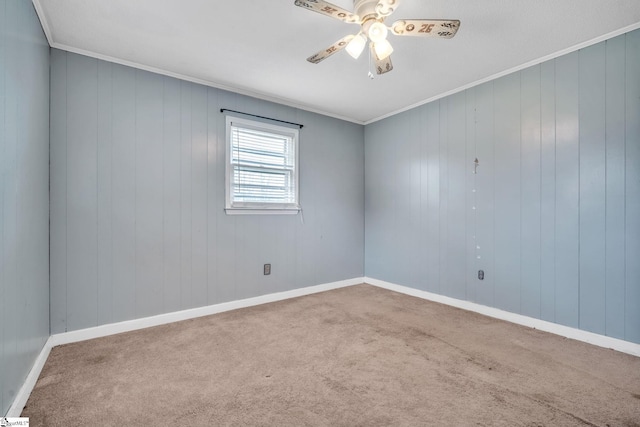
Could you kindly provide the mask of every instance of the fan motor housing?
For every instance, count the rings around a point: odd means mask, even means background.
[[[388,16],[394,11],[396,0],[354,0],[354,11],[364,22],[369,17],[376,18],[379,16]]]

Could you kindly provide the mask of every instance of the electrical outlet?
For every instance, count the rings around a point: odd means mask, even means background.
[[[484,280],[484,272],[483,270],[479,270],[478,273],[478,279],[480,280]]]
[[[271,264],[264,264],[264,269],[263,267],[264,275],[270,275],[271,273]]]

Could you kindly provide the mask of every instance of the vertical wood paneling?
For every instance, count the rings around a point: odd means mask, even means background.
[[[344,123],[332,126],[330,118],[325,118],[320,126],[328,128],[325,136],[317,151],[318,158],[330,163],[335,167],[333,174],[336,181],[345,183],[332,189],[324,186],[321,191],[321,198],[315,198],[326,206],[334,206],[330,209],[323,209],[323,214],[321,218],[323,237],[319,243],[321,250],[320,258],[325,260],[336,267],[327,272],[331,281],[347,276],[350,265],[362,263],[361,254],[353,254],[346,249],[364,240],[362,227],[354,227],[354,224],[362,223],[362,212],[352,207],[351,201],[359,200],[362,206],[363,173],[354,176],[353,171],[363,169],[363,159],[361,148],[356,145],[340,146],[341,138],[347,137],[351,140],[361,140],[363,137],[362,130]],[[274,221],[283,225],[295,223],[295,218],[291,217],[279,218],[264,217],[270,224],[261,230],[263,241],[276,240],[280,245],[284,243],[284,235],[279,236],[273,235],[273,231],[285,228],[276,228]],[[322,275],[323,265],[316,265],[318,278]],[[275,260],[282,251],[282,246],[276,245]],[[351,208],[337,210],[336,206],[351,206]],[[263,247],[266,256],[268,248]],[[273,252],[273,246],[268,252]]]
[[[353,271],[353,266],[360,266],[364,275],[364,246],[361,252],[353,252],[348,248],[363,245],[365,232],[364,217],[364,210],[357,207],[364,207],[364,130],[362,126],[353,126],[346,122],[339,122],[344,134],[335,141],[335,152],[339,152],[340,148],[339,141],[344,138],[360,142],[346,146],[347,152],[341,164],[342,180],[350,183],[344,190],[338,203],[348,207],[349,214],[341,220],[340,234],[336,244],[342,247],[343,259],[348,262],[339,262],[341,269],[341,277],[349,277]],[[345,237],[348,239],[346,245],[340,241]],[[287,251],[291,252],[290,244]]]
[[[112,313],[113,313],[112,278],[113,265],[112,260],[112,204],[111,200],[112,196],[112,131],[112,83],[113,79],[112,70],[113,65],[105,62],[98,62],[98,103],[97,168],[97,213],[98,241],[97,245],[98,259],[97,271],[98,289],[98,324],[104,324],[113,322]]]
[[[414,202],[414,187],[412,181],[413,174],[414,152],[417,143],[416,139],[412,138],[414,130],[411,125],[415,112],[411,112],[398,119],[406,124],[398,127],[403,130],[395,135],[394,160],[394,167],[398,172],[391,177],[394,181],[393,186],[396,190],[394,196],[394,213],[393,217],[394,225],[392,232],[396,237],[391,240],[394,247],[395,255],[392,262],[397,262],[400,270],[400,278],[406,283],[410,283],[415,287],[414,280],[415,275],[410,267],[413,259],[412,246],[413,246],[412,227],[413,213],[411,209]]]
[[[305,254],[312,257],[308,261],[310,268],[311,280],[316,281],[319,272],[325,267],[312,262],[313,259],[318,259],[322,258],[322,247],[321,243],[327,239],[331,240],[331,236],[329,235],[327,230],[328,212],[321,210],[317,210],[315,217],[315,221],[317,228],[311,230],[311,250]],[[329,194],[329,190],[325,188],[320,184],[324,176],[320,170],[313,169],[311,175],[311,182],[314,189],[314,198],[313,202],[315,207],[325,204],[328,200]],[[325,142],[323,137],[318,136],[313,143],[313,148],[307,147],[307,149],[313,150],[313,157],[320,159],[326,157],[329,148]],[[320,120],[316,125],[316,129],[322,128],[324,124],[324,120]]]
[[[479,282],[476,292],[476,301],[481,304],[492,306],[494,302],[495,272],[494,263],[494,231],[495,227],[494,218],[494,205],[495,193],[494,176],[495,172],[494,163],[495,158],[494,147],[494,83],[490,82],[476,87],[476,124],[475,128],[477,156],[479,163],[475,177],[475,224],[475,248],[474,252],[477,269],[485,272],[484,280]]]
[[[540,118],[541,122],[540,127],[541,146],[540,161],[540,299],[540,319],[555,322],[555,295],[556,273],[555,246],[556,226],[555,222],[556,214],[556,147],[555,74],[555,61],[549,61],[540,65]]]
[[[85,328],[96,325],[98,312],[97,271],[97,218],[97,126],[98,61],[78,55],[72,55],[67,58],[67,81],[74,83],[67,86],[67,222],[74,225],[67,228],[67,326],[69,330]]]
[[[426,173],[428,181],[427,192],[427,211],[426,215],[427,221],[427,240],[429,247],[429,253],[426,290],[432,292],[438,291],[440,279],[440,220],[440,148],[441,144],[440,119],[440,102],[435,102],[425,106],[426,117],[425,121],[427,132],[426,150],[427,160],[427,171]]]
[[[52,116],[52,152],[53,194],[60,194],[64,211],[56,206],[52,226],[52,247],[65,248],[73,242],[73,254],[55,261],[60,285],[51,301],[63,300],[52,311],[52,319],[59,318],[71,329],[125,320],[356,277],[363,276],[364,201],[363,127],[211,88],[54,50],[56,61],[51,79],[55,80],[52,102],[60,111]],[[303,122],[305,127],[301,135],[301,195],[305,220],[303,225],[300,216],[229,216],[224,212],[226,131],[221,107]],[[270,261],[273,266],[272,276],[262,276],[262,265]],[[71,269],[73,282],[62,278],[62,274]],[[74,265],[79,258],[84,265]]]
[[[112,317],[114,321],[121,321],[135,318],[136,302],[136,199],[136,157],[135,142],[136,121],[135,70],[123,66],[113,65],[112,124],[112,165],[113,169],[112,180],[112,234],[113,290]]]
[[[521,195],[520,211],[521,221],[521,229],[520,252],[521,258],[520,297],[521,313],[536,318],[540,318],[541,282],[541,185],[541,122],[540,65],[521,71],[521,155],[520,159],[521,167],[520,173]]]
[[[5,366],[16,369],[7,369],[4,374],[4,383],[2,387],[2,401],[7,408],[14,398],[20,379],[20,362],[18,356],[19,325],[16,309],[20,292],[20,284],[18,278],[17,264],[18,260],[17,255],[19,235],[17,225],[18,208],[16,197],[16,189],[19,172],[17,166],[18,132],[16,128],[18,116],[18,91],[20,87],[18,83],[19,67],[18,54],[20,47],[19,42],[14,35],[18,33],[18,2],[6,2],[5,7],[6,16],[2,36],[6,42],[4,49],[5,61],[14,63],[14,66],[5,68],[3,101],[4,105],[3,118],[4,164],[2,185],[4,189],[3,194],[3,218],[2,216],[4,234],[2,243],[4,258],[1,280],[6,286],[4,294],[2,319],[3,323],[4,359]]]
[[[466,180],[468,168],[465,167],[466,161],[466,97],[464,91],[449,97],[448,122],[447,120],[448,132],[447,192],[447,222],[446,237],[447,243],[445,247],[447,251],[446,266],[448,278],[446,283],[441,284],[447,290],[446,294],[455,298],[466,299],[466,259],[467,255],[466,246]]]
[[[366,126],[365,240],[366,274],[371,277],[473,301],[533,317],[640,343],[640,234],[640,99],[640,31],[636,31],[527,69],[417,108],[419,121],[409,111]],[[420,157],[419,172],[411,171],[410,180],[420,180],[420,203],[414,203],[410,189],[419,184],[406,181],[408,158]],[[466,176],[465,166],[474,159],[472,152],[480,159],[477,176]],[[397,144],[396,138],[417,138],[420,150],[411,144]],[[402,249],[419,246],[420,258],[409,255]],[[456,287],[462,274],[466,274],[466,294]],[[485,279],[479,282],[474,275],[479,268],[485,271]],[[476,205],[475,213],[457,214]],[[393,150],[408,150],[399,155]]]
[[[366,246],[365,269],[376,277],[382,277],[379,267],[383,265],[384,254],[385,248],[383,244],[382,234],[384,229],[382,214],[388,211],[383,207],[384,195],[381,189],[384,181],[384,174],[378,173],[365,173],[365,211],[367,212],[366,221],[365,246]],[[374,171],[384,163],[382,146],[385,145],[385,141],[379,137],[379,129],[382,122],[378,122],[370,125],[365,128],[365,138],[367,142],[365,149],[365,171]]]
[[[393,167],[397,172],[388,177],[394,181],[393,186],[395,190],[392,196],[394,200],[394,228],[392,232],[395,237],[388,242],[394,246],[394,256],[391,262],[398,263],[398,277],[405,283],[412,283],[412,272],[410,266],[411,258],[411,243],[413,231],[411,227],[412,177],[412,156],[413,146],[417,141],[411,139],[411,116],[410,112],[397,120],[404,123],[396,128],[400,130],[394,137],[395,146],[392,150]]]
[[[383,173],[365,173],[366,184],[365,189],[365,209],[368,213],[365,219],[368,231],[365,237],[365,244],[367,248],[365,262],[365,268],[377,275],[376,277],[384,277],[383,270],[387,265],[384,261],[387,250],[383,243],[385,239],[385,234],[388,227],[385,227],[387,217],[392,210],[384,209],[383,205],[386,197],[385,189],[390,186]],[[386,143],[387,139],[382,135],[382,122],[371,124],[365,128],[365,138],[368,142],[365,148],[365,172],[377,170],[382,164],[386,164],[384,157],[387,152],[383,149],[390,147]]]
[[[397,171],[399,173],[387,174],[387,179],[382,182],[381,190],[383,191],[386,203],[391,203],[392,208],[388,211],[383,220],[388,226],[384,227],[383,240],[383,244],[389,245],[389,249],[383,254],[381,270],[383,273],[383,277],[388,277],[395,269],[395,263],[397,259],[400,264],[400,270],[397,274],[402,278],[407,279],[407,270],[402,268],[402,262],[399,256],[399,248],[404,237],[398,235],[400,226],[398,218],[398,213],[400,209],[406,209],[406,207],[401,207],[401,200],[406,200],[407,189],[399,185],[399,179],[398,175],[402,176],[406,171],[400,167],[400,163],[402,156],[399,148],[392,145],[387,145],[384,155],[391,170]],[[403,131],[396,135],[391,134],[389,130],[385,129],[383,134],[386,141],[392,140],[393,143],[403,145],[398,141],[403,139]],[[396,117],[395,121],[406,120],[406,117]],[[396,129],[401,129],[403,126],[397,126]]]
[[[477,292],[478,288],[481,284],[477,277],[476,238],[477,227],[476,220],[477,207],[476,204],[476,195],[477,175],[475,172],[474,162],[477,157],[476,142],[476,122],[477,118],[476,113],[476,96],[477,88],[473,88],[466,92],[466,124],[465,128],[466,150],[464,167],[464,171],[466,179],[465,190],[465,219],[466,229],[465,236],[466,266],[465,272],[466,290],[466,299],[477,303]]]
[[[192,113],[191,117],[192,145],[191,179],[192,185],[192,246],[191,250],[192,262],[192,286],[191,299],[189,303],[190,307],[201,305],[207,300],[207,189],[207,140],[208,136],[207,127],[208,120],[207,107],[207,88],[202,86],[194,86],[192,93]]]
[[[606,223],[606,184],[605,180],[606,170],[605,144],[606,126],[606,111],[605,78],[606,68],[605,43],[600,43],[579,51],[580,65],[579,131],[580,139],[580,225],[580,296],[580,328],[597,333],[604,334],[606,329],[606,293],[605,289],[606,271],[605,231]]]
[[[270,216],[262,216],[259,220],[254,222],[255,238],[258,242],[247,252],[253,257],[252,259],[260,260],[254,268],[246,269],[249,274],[248,283],[252,286],[247,286],[248,294],[251,295],[263,286],[267,286],[271,288],[280,290],[280,284],[278,283],[283,273],[284,263],[280,256],[282,240],[278,234],[279,227],[283,224],[278,224],[282,218],[278,218]],[[269,262],[272,266],[272,273],[266,277],[263,273],[263,265]],[[250,259],[246,265],[251,265]]]
[[[420,188],[419,235],[424,236],[429,236],[429,221],[428,216],[424,213],[428,210],[429,194],[429,159],[427,151],[428,140],[432,137],[427,126],[427,118],[428,110],[425,105],[416,109],[418,116],[417,130],[419,142],[419,156]],[[431,244],[425,242],[418,245],[418,262],[419,267],[417,280],[419,289],[424,290],[428,289],[429,285],[429,268],[428,261],[430,260]]]
[[[318,173],[311,165],[312,159],[315,155],[314,149],[320,142],[317,137],[318,133],[317,124],[312,122],[309,126],[305,126],[301,131],[300,136],[300,151],[301,155],[299,163],[300,167],[300,186],[301,219],[300,224],[296,226],[297,241],[296,242],[296,275],[306,281],[315,281],[314,265],[313,260],[315,255],[314,250],[314,237],[315,231],[307,225],[317,223],[317,219],[316,198],[305,196],[313,192],[317,187],[319,178]],[[307,119],[309,115],[303,114],[303,120]]]
[[[162,309],[163,299],[161,292],[163,275],[162,276],[163,206],[163,154],[162,150],[163,88],[163,78],[157,75],[136,70],[136,110],[135,114],[136,124],[135,138],[136,166],[135,190],[136,224],[136,316],[147,316],[160,313]]]
[[[6,147],[6,138],[4,130],[5,114],[5,99],[6,95],[5,84],[5,73],[7,60],[5,51],[6,37],[4,33],[1,29],[6,27],[6,1],[0,1],[0,123],[2,123],[2,128],[0,128],[0,173],[4,181],[4,176],[6,157],[5,149]],[[4,211],[5,197],[5,186],[3,182],[0,182],[0,301],[5,301],[9,286],[5,284],[4,276],[5,266],[5,215]],[[0,414],[4,414],[7,408],[10,404],[8,401],[5,407],[4,398],[5,390],[8,380],[5,380],[5,367],[9,366],[5,359],[5,346],[8,346],[8,340],[5,336],[6,314],[3,310],[0,315]]]
[[[320,257],[320,242],[324,239],[326,215],[316,208],[322,205],[326,194],[323,190],[321,183],[322,179],[322,174],[319,170],[312,168],[308,163],[305,167],[302,163],[299,170],[302,172],[306,170],[305,179],[300,178],[312,189],[312,196],[304,199],[302,208],[306,210],[305,214],[304,234],[307,244],[302,246],[302,264],[309,270],[305,275],[308,280],[315,281],[318,274],[318,269],[323,268],[312,261]],[[307,135],[305,151],[312,158],[319,159],[323,159],[323,138],[317,133],[322,126],[322,122],[314,123],[314,127],[306,130],[305,134]],[[315,228],[310,225],[315,223]]]
[[[448,171],[449,165],[449,130],[450,98],[446,98],[439,101],[440,108],[439,123],[440,134],[439,147],[440,158],[439,169],[439,217],[438,221],[439,225],[439,237],[438,246],[440,247],[439,256],[439,263],[440,267],[437,285],[435,291],[447,295],[447,286],[449,282],[449,270],[447,269],[448,243],[449,245],[447,233],[448,229],[449,191]]]
[[[420,242],[414,236],[415,230],[420,228],[421,196],[421,166],[420,149],[421,143],[419,131],[419,125],[420,117],[419,110],[415,109],[410,111],[409,118],[410,118],[408,140],[409,167],[408,182],[409,191],[408,220],[409,229],[405,230],[407,247],[408,251],[407,258],[410,276],[410,282],[412,286],[419,287],[424,278],[419,275],[419,270],[411,267],[411,266],[420,264]]]
[[[606,173],[605,179],[606,185],[606,204],[605,208],[606,224],[605,260],[606,264],[605,280],[606,290],[606,335],[618,338],[624,339],[625,333],[625,212],[625,78],[626,69],[619,65],[625,63],[626,51],[625,35],[606,41],[606,85],[605,89],[606,97],[606,161],[605,165]]]
[[[21,52],[25,43],[20,37],[16,37],[22,24],[21,20],[22,8],[18,5],[8,4],[7,11],[13,18],[8,24],[8,32],[13,42],[7,49],[8,57],[19,65],[9,69],[5,78],[6,101],[5,119],[7,148],[8,156],[7,173],[8,177],[5,198],[6,219],[5,225],[8,247],[4,250],[8,257],[6,282],[15,285],[10,286],[6,301],[3,306],[7,307],[7,313],[6,338],[8,338],[8,360],[9,366],[14,366],[15,370],[7,372],[8,382],[14,384],[21,379],[20,375],[24,370],[23,362],[20,358],[22,350],[21,345],[25,336],[23,323],[19,321],[19,308],[23,306],[24,290],[20,289],[24,286],[23,272],[20,264],[24,256],[24,243],[22,239],[24,232],[21,226],[23,211],[20,198],[21,183],[25,178],[21,170],[22,165],[28,166],[22,154],[23,149],[22,144],[26,141],[24,137],[24,126],[21,108],[23,101],[22,97],[27,95],[28,89],[24,85],[21,67],[27,64],[22,63]],[[15,393],[16,389],[8,389],[8,394],[4,399],[10,401]]]
[[[424,106],[415,109],[417,115],[416,118],[416,137],[419,142],[416,155],[418,156],[417,162],[419,186],[418,202],[419,206],[418,213],[418,234],[425,237],[428,233],[428,221],[425,214],[428,201],[428,160],[426,152],[426,147],[428,136],[428,131],[426,128],[426,110]],[[417,244],[416,264],[420,267],[415,270],[416,274],[415,280],[417,289],[426,290],[428,283],[428,267],[426,262],[429,258],[429,244]]]
[[[305,252],[307,265],[309,266],[311,280],[315,282],[319,270],[323,268],[312,261],[314,259],[319,259],[321,255],[321,248],[320,244],[324,239],[327,217],[327,213],[320,210],[316,210],[317,213],[312,217],[315,224],[317,224],[317,228],[309,230],[311,234],[309,243],[310,245]],[[306,176],[315,195],[313,202],[314,209],[326,202],[328,193],[320,184],[323,178],[322,171],[307,168],[311,172]],[[311,147],[308,144],[306,149],[312,152],[313,157],[318,158],[322,158],[325,154],[323,144],[323,138],[316,134],[312,140]],[[395,215],[395,209],[391,211],[391,223],[392,227],[397,227],[394,221]],[[316,132],[323,126],[323,122],[317,123],[313,132]]]
[[[574,327],[579,327],[579,192],[579,78],[579,53],[575,52],[555,60],[556,64],[556,206],[555,252],[556,256],[555,320],[562,324]]]
[[[322,254],[322,249],[321,242],[325,240],[327,229],[328,213],[319,209],[315,218],[318,226],[313,232],[312,243],[312,251],[308,253],[313,255],[313,259],[320,259]],[[314,200],[314,204],[316,207],[327,202],[329,194],[329,190],[320,185],[323,175],[321,171],[314,169],[312,181],[315,195]],[[314,143],[313,152],[315,158],[325,158],[327,154],[328,149],[322,137],[318,137]],[[313,282],[315,281],[320,270],[325,267],[311,262]],[[322,128],[324,123],[321,121],[316,125],[317,129]],[[392,223],[395,228],[397,223]],[[393,214],[395,218],[395,209]]]
[[[51,117],[50,134],[51,148],[50,171],[50,210],[51,214],[50,225],[50,304],[51,308],[50,319],[51,333],[61,333],[67,331],[67,294],[66,290],[67,280],[67,107],[67,55],[60,51],[54,49],[51,53]]]
[[[225,117],[222,113],[218,115],[218,143],[221,154],[218,160],[217,177],[218,205],[215,211],[218,235],[217,244],[218,248],[222,248],[217,253],[217,263],[219,267],[218,272],[216,294],[220,302],[230,301],[236,298],[236,266],[235,262],[237,250],[236,247],[236,222],[239,217],[226,215],[224,211],[225,201],[225,193],[224,184],[219,184],[225,182],[225,159],[226,147],[224,142],[226,130]],[[219,106],[222,108],[237,109],[237,105],[233,104],[234,99],[231,93],[227,92],[220,92],[219,99]]]
[[[180,198],[181,175],[180,170],[181,161],[180,116],[180,82],[174,79],[164,77],[163,82],[163,118],[162,122],[163,152],[163,284],[162,288],[164,300],[163,308],[166,313],[179,310],[181,306],[180,281],[180,251],[181,247]]]
[[[211,304],[219,300],[217,292],[218,278],[218,241],[217,234],[218,216],[223,207],[217,202],[221,199],[224,200],[224,185],[217,185],[217,183],[224,182],[224,174],[220,178],[219,169],[221,164],[223,164],[224,151],[218,142],[218,126],[220,114],[220,108],[218,100],[218,91],[212,89],[208,89],[208,136],[207,157],[208,161],[207,165],[208,169],[207,184],[207,210],[209,214],[209,220],[207,224],[207,294],[208,298],[207,302]]]
[[[233,262],[235,273],[234,299],[243,299],[248,297],[251,293],[251,288],[255,284],[251,282],[255,279],[255,271],[248,267],[249,260],[256,256],[259,236],[259,228],[257,224],[244,216],[237,218],[236,241],[236,250]]]
[[[29,194],[29,190],[33,189],[32,185],[34,174],[27,174],[20,177],[16,183],[16,207],[21,212],[16,219],[16,225],[17,233],[21,236],[27,236],[37,222],[33,209],[41,208],[43,202],[37,201],[39,205],[32,207],[33,196]],[[17,137],[27,143],[32,142],[30,129],[27,124],[29,120],[23,112],[25,104],[35,101],[44,101],[43,99],[35,100],[32,95],[35,83],[31,85],[25,85],[19,96],[17,104]],[[29,268],[31,256],[36,256],[29,242],[24,239],[18,239],[16,247],[17,264],[16,264],[18,284],[23,287],[32,280],[32,273]],[[26,338],[17,340],[18,369],[23,372],[29,368],[28,361],[21,358],[26,353],[29,346],[29,340],[32,335],[32,325],[34,317],[30,316],[18,323],[17,335]],[[35,159],[26,143],[17,144],[17,164],[24,165],[35,165]],[[23,307],[28,310],[33,301],[32,286],[20,292],[16,300],[18,307]],[[35,67],[26,66],[22,72],[21,81],[34,81]],[[26,8],[19,8],[17,20],[20,28],[24,28],[29,26],[26,20]],[[22,50],[26,47],[26,40],[20,39],[18,60],[22,62],[26,60]],[[35,265],[33,270],[40,267]]]
[[[626,195],[626,280],[625,305],[625,339],[634,342],[640,343],[640,261],[640,198],[640,77],[640,31],[637,30],[627,35],[626,46],[626,161],[625,169]]]
[[[515,312],[520,312],[520,288],[521,268],[520,243],[521,236],[520,204],[521,200],[520,173],[521,164],[520,83],[520,74],[516,73],[495,81],[494,86],[496,101],[494,105],[494,159],[495,209],[494,213],[495,223],[494,235],[495,243],[495,277],[494,294],[496,307]]]
[[[23,124],[27,127],[31,143],[38,146],[31,151],[35,158],[32,167],[39,172],[29,174],[29,190],[23,191],[30,199],[27,208],[33,216],[34,223],[26,223],[26,230],[30,235],[30,245],[25,262],[25,267],[30,275],[24,287],[29,293],[27,309],[36,314],[31,319],[30,337],[26,344],[26,351],[22,356],[27,369],[31,367],[31,360],[35,360],[50,333],[49,323],[50,313],[50,301],[49,278],[50,266],[49,233],[50,209],[49,205],[50,187],[49,182],[50,144],[50,49],[34,8],[24,5],[26,26],[33,36],[29,39],[37,45],[36,53],[31,56],[28,44],[22,50],[24,58],[30,58],[32,74],[29,78],[32,97],[28,102],[34,109],[27,109],[32,116],[23,120]]]
[[[266,286],[281,291],[283,271],[285,264],[281,257],[281,249],[283,241],[278,232],[284,224],[283,221],[288,218],[270,216],[262,216],[258,221],[254,222],[255,232],[257,243],[248,253],[252,255],[253,259],[260,260],[254,268],[247,269],[249,274],[249,280],[248,295],[254,295],[262,286]],[[263,273],[263,265],[269,262],[272,266],[272,273],[266,277]],[[246,263],[251,266],[251,260]],[[335,252],[341,253],[341,250]]]
[[[49,80],[50,60],[48,46],[31,2],[0,0],[0,300],[2,304],[0,311],[0,415],[5,414],[13,402],[29,371],[49,335],[49,191]]]
[[[180,233],[181,237],[180,250],[180,274],[181,308],[184,309],[190,306],[192,291],[192,258],[191,254],[192,248],[192,189],[191,185],[192,169],[192,96],[193,84],[181,81],[181,115],[180,130],[181,142],[180,167],[181,175],[180,206],[181,210],[180,215],[181,220]]]
[[[339,125],[340,134],[346,136],[348,140],[362,141],[362,145],[356,144],[347,146],[338,166],[339,173],[338,179],[350,183],[340,188],[338,200],[333,201],[350,208],[345,210],[345,214],[339,216],[340,220],[337,226],[334,244],[340,248],[339,258],[348,262],[336,262],[341,267],[336,273],[335,278],[348,276],[351,265],[361,265],[364,273],[364,245],[361,253],[350,252],[348,248],[356,245],[360,242],[364,243],[364,210],[355,209],[355,205],[351,205],[352,200],[364,208],[364,166],[364,126],[352,126],[343,121]],[[284,255],[290,252],[291,244],[283,245]],[[335,154],[341,150],[339,146],[332,144]],[[291,241],[292,235],[283,235],[284,241]],[[337,144],[341,138],[339,134],[333,144]],[[419,200],[419,187],[414,196]],[[348,244],[341,243],[342,239],[347,239]],[[352,173],[360,169],[361,173]],[[413,220],[419,222],[418,217]],[[414,247],[417,253],[418,248]],[[288,278],[290,283],[292,278]]]

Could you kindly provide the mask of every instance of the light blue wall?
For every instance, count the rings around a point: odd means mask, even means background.
[[[0,0],[0,415],[5,415],[49,335],[48,232],[49,210],[48,206],[49,118],[49,48],[31,2],[19,0]]]
[[[640,344],[640,34],[638,30],[448,97],[365,127],[365,224],[365,270],[366,276],[478,303]],[[486,272],[484,282],[476,279],[479,268]],[[475,157],[479,159],[478,174],[473,174]]]
[[[51,332],[61,332],[363,276],[364,268],[364,131],[362,126],[259,100],[53,49],[51,82]],[[224,165],[225,123],[221,107],[302,123],[300,157],[301,202],[304,215],[227,216],[224,211]],[[263,263],[272,263],[271,276],[262,275]]]

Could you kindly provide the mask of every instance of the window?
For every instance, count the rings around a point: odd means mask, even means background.
[[[226,212],[230,214],[255,213],[289,213],[294,214],[299,211],[298,193],[298,144],[299,130],[295,129],[227,116],[226,121],[227,148],[226,163]]]

